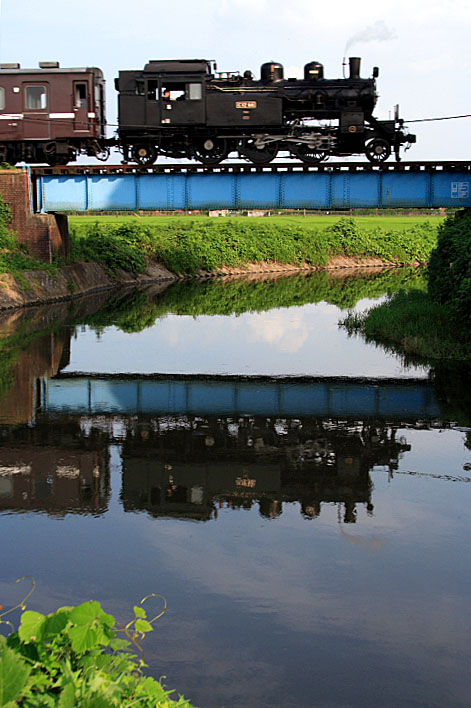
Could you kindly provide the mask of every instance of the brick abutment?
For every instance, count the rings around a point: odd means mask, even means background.
[[[68,223],[67,216],[62,214],[40,214],[32,213],[31,201],[32,197],[28,173],[26,169],[9,169],[0,171],[0,194],[4,202],[8,204],[11,210],[12,220],[10,227],[16,234],[19,241],[27,245],[31,254],[40,260],[51,263],[56,256],[68,256],[69,248]]]

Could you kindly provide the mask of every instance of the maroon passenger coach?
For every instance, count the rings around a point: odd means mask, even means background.
[[[0,64],[0,162],[16,163],[22,161],[29,163],[47,163],[51,165],[66,164],[81,154],[106,159],[109,153],[104,146],[106,118],[105,109],[105,82],[102,71],[97,68],[60,68],[57,62],[41,62],[38,69],[21,69],[19,64]]]

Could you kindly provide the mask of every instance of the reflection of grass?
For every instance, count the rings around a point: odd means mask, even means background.
[[[307,275],[289,276],[273,280],[221,279],[202,281],[186,280],[172,285],[154,301],[148,299],[143,291],[124,296],[119,295],[109,300],[105,308],[87,319],[88,324],[100,328],[114,324],[125,332],[139,331],[153,325],[156,319],[169,313],[194,316],[203,315],[222,315],[241,314],[247,311],[266,311],[274,308],[295,306],[324,301],[342,308],[353,307],[359,299],[377,297],[391,290],[417,288],[424,282],[422,272],[409,268],[372,273],[366,276],[353,275],[342,279],[325,272],[318,272]]]
[[[444,359],[471,362],[471,349],[469,343],[469,333],[459,329],[453,322],[447,307],[433,301],[425,291],[413,290],[409,292],[399,292],[391,296],[387,302],[379,305],[362,314],[350,314],[342,323],[350,334],[358,333],[364,336],[367,341],[375,341],[389,349],[419,363],[431,364]]]

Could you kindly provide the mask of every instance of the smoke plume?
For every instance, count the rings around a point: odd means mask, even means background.
[[[347,41],[344,54],[346,56],[353,45],[360,43],[364,43],[374,41],[388,41],[397,38],[396,31],[387,27],[384,21],[380,20],[360,31],[355,34]]]

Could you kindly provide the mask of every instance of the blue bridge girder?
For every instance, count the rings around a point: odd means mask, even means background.
[[[257,378],[178,376],[138,376],[62,374],[56,377],[40,379],[39,404],[42,414],[94,415],[133,414],[217,416],[268,416],[276,418],[290,417],[369,418],[384,418],[390,420],[417,420],[441,418],[441,407],[435,396],[433,384],[426,380],[350,379],[329,377],[312,380],[293,378],[283,379]]]
[[[402,208],[471,207],[471,162],[435,163],[386,163],[379,166],[368,163],[329,163],[313,166],[279,163],[261,167],[236,163],[211,166],[166,163],[148,168],[126,165],[82,166],[31,169],[35,188],[36,210],[41,212],[162,211],[226,209],[231,210],[258,209],[311,209],[330,210],[356,208]]]

